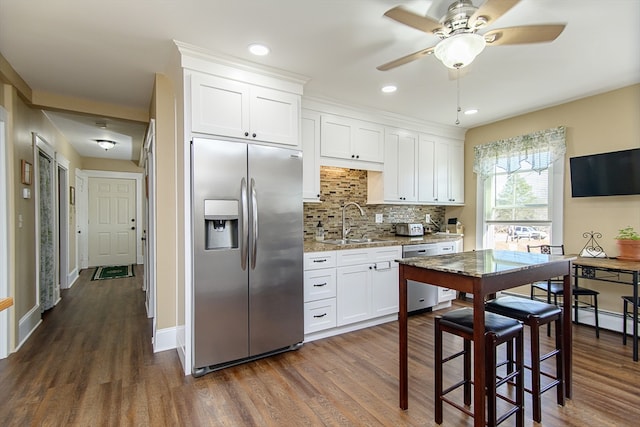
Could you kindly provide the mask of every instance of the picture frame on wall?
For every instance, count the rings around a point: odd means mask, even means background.
[[[21,160],[21,180],[22,184],[29,185],[31,185],[32,181],[33,167],[31,163],[25,160]]]
[[[70,185],[69,198],[70,205],[75,205],[75,189],[72,185],[71,187]]]

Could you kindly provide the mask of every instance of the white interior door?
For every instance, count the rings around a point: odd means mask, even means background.
[[[77,257],[76,264],[79,274],[79,270],[88,268],[88,205],[87,182],[87,178],[78,170],[76,170],[76,177],[75,181],[76,185],[76,243],[76,251]]]
[[[145,175],[145,220],[144,261],[144,279],[145,301],[148,318],[154,318],[153,327],[153,333],[155,338],[155,301],[156,281],[155,277],[156,267],[155,261],[156,255],[156,248],[155,244],[156,228],[155,170],[155,121],[151,119],[145,141],[143,159],[144,157]]]
[[[9,207],[10,205],[8,197],[8,168],[6,152],[6,140],[5,135],[6,125],[6,111],[0,106],[0,207],[0,239],[0,298],[11,296],[9,288],[8,229]],[[6,358],[9,352],[11,331],[9,324],[9,309],[0,311],[0,359]]]
[[[102,178],[89,178],[89,266],[123,265],[136,263],[136,229],[137,225],[136,212],[136,182],[132,179]]]

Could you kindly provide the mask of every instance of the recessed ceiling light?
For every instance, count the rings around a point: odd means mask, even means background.
[[[396,91],[397,89],[397,87],[393,85],[388,85],[383,87],[382,87],[381,91],[385,93],[392,93]]]
[[[260,44],[250,44],[248,48],[251,53],[258,56],[265,56],[265,55],[269,54],[270,50],[267,46]]]
[[[465,110],[464,113],[466,115],[472,115],[478,113],[478,109],[467,109],[469,110]]]

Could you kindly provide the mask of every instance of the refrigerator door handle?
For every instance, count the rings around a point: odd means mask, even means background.
[[[247,186],[246,179],[242,177],[241,184],[241,198],[242,220],[242,224],[241,251],[241,266],[242,270],[246,270],[247,266],[248,246],[249,229],[248,226],[249,219],[248,216],[248,205]]]
[[[251,270],[255,269],[256,263],[257,252],[258,230],[258,210],[256,193],[255,182],[253,178],[251,178],[250,185],[251,198],[252,218],[252,232],[251,255]]]

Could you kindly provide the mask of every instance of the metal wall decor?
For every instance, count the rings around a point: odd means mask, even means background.
[[[602,238],[602,234],[599,232],[584,232],[582,237],[587,238],[587,241],[580,253],[580,257],[606,258],[607,256],[603,249],[597,241],[596,238]]]

